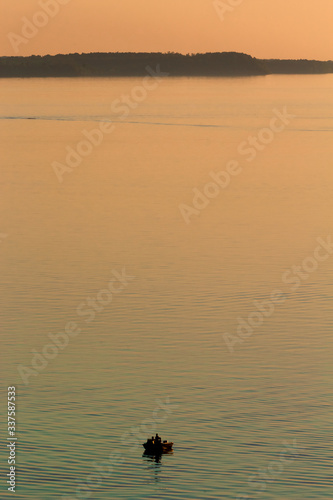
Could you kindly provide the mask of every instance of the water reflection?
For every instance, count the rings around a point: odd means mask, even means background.
[[[144,452],[142,456],[148,461],[157,463],[161,463],[162,455],[173,455],[173,450],[172,450],[159,454],[153,454],[146,451]]]
[[[147,469],[150,475],[151,475],[151,479],[155,482],[157,482],[161,481],[160,473],[162,472],[163,465],[162,460],[162,456],[165,455],[173,455],[173,450],[160,454],[152,454],[146,451],[144,452],[142,456],[144,459],[147,465]]]

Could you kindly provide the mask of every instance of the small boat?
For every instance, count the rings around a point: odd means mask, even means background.
[[[173,442],[164,441],[158,440],[148,439],[146,443],[143,443],[143,447],[145,448],[145,452],[149,454],[155,455],[159,455],[161,454],[170,452],[172,450]]]

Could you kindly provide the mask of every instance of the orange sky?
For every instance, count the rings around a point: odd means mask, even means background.
[[[182,52],[231,51],[244,52],[259,58],[304,58],[324,60],[333,59],[333,0],[220,0],[222,21],[214,7],[214,0],[0,0],[1,12],[0,26],[1,42],[1,55],[18,55],[121,51],[173,51]],[[41,4],[51,3],[59,12],[52,18],[47,15],[37,17],[37,23],[46,23],[44,27],[39,27],[30,39],[25,36],[21,38],[8,38],[9,33],[22,36],[23,16],[31,20],[36,13],[41,11]],[[223,5],[230,9],[222,14]]]

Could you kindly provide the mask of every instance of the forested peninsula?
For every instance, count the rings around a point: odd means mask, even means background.
[[[6,78],[15,77],[118,77],[147,75],[147,67],[172,77],[187,76],[222,77],[253,76],[275,74],[316,74],[333,73],[333,61],[257,59],[246,54],[233,52],[225,52],[182,55],[184,54],[170,53],[98,53],[36,56],[22,57],[18,56],[0,57],[0,77]]]

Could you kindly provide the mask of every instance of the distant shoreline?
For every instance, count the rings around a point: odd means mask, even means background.
[[[23,57],[18,56],[0,57],[0,78],[63,77],[139,77],[147,75],[147,66],[154,70],[160,67],[159,71],[172,77],[223,77],[262,76],[276,74],[302,75],[307,74],[324,74],[333,73],[333,61],[258,59],[246,54],[234,52],[221,52],[217,53],[193,54],[184,55],[177,53],[101,53],[36,56]]]

